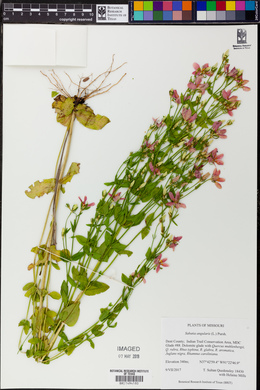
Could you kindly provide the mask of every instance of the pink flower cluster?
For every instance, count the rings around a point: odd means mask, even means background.
[[[197,76],[195,80],[194,79],[194,84],[193,82],[189,82],[188,85],[187,85],[189,89],[194,90],[198,90],[202,95],[206,92],[205,91],[209,86],[209,84],[207,83],[202,83],[203,77],[201,76]]]
[[[226,129],[218,129],[221,127],[222,123],[222,121],[217,121],[215,122],[214,122],[212,126],[213,130],[218,137],[222,139],[226,139],[228,137],[224,134],[226,134]]]
[[[243,76],[242,73],[238,72],[240,71],[234,67],[233,68],[232,70],[229,70],[230,66],[230,64],[226,64],[224,67],[224,72],[225,72],[227,77],[232,77],[237,83],[238,87],[240,87],[244,90],[242,91],[249,91],[251,90],[250,87],[244,86],[250,81],[246,80],[243,80]]]
[[[201,68],[199,64],[195,62],[194,64],[193,62],[193,68],[196,70],[191,74],[198,75],[206,75],[210,77],[213,75],[213,71],[209,68],[209,64],[207,63],[205,63]]]
[[[231,96],[231,90],[225,91],[227,90],[222,90],[222,95],[225,100],[225,106],[227,110],[227,113],[231,116],[233,116],[233,110],[237,109],[238,105],[240,102],[241,101],[237,100],[237,96]]]
[[[192,112],[190,108],[183,107],[182,111],[181,113],[184,120],[190,123],[194,121],[197,117],[197,113],[196,112],[193,116],[192,113]]]
[[[149,167],[152,173],[154,173],[156,175],[160,175],[161,173],[159,169],[159,168],[153,166],[152,162],[150,162],[149,165]]]
[[[179,201],[180,197],[180,194],[178,190],[176,193],[176,196],[174,196],[172,192],[169,192],[169,196],[171,200],[171,202],[166,203],[166,206],[173,206],[178,209],[179,208],[186,208],[186,205],[184,203],[180,203]]]

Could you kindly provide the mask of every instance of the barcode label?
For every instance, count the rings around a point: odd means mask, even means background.
[[[129,386],[129,384],[135,387],[138,387],[143,388],[143,386],[148,387],[151,385],[152,381],[152,376],[151,371],[150,369],[146,369],[122,368],[114,368],[109,370],[109,374],[108,379],[110,385],[114,388],[114,387],[119,388],[123,388]]]
[[[143,382],[143,376],[136,376],[130,375],[132,376],[116,376],[115,379],[116,382]]]

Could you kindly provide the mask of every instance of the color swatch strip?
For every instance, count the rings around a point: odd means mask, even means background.
[[[236,21],[240,22],[245,21],[254,21],[256,13],[256,2],[251,0],[234,0],[236,1],[222,0],[217,1],[211,0],[197,0],[196,5],[196,18],[198,22],[201,21]]]
[[[181,1],[133,1],[133,20],[138,22],[142,21],[147,22],[159,22],[182,21],[193,21],[193,15],[192,11],[193,7],[193,0],[183,0]]]

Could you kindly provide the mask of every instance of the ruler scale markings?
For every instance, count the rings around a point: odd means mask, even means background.
[[[129,19],[121,21],[125,23],[153,23],[157,24],[162,23],[182,23],[184,24],[192,22],[205,23],[211,22],[236,23],[254,23],[259,22],[259,7],[260,1],[252,0],[165,0],[158,1],[138,0],[134,0],[123,6],[128,8]],[[98,16],[98,4],[72,3],[67,4],[25,3],[3,3],[2,7],[3,11],[3,23],[33,23],[37,22],[58,23],[95,24],[101,20]],[[102,22],[109,22],[109,19],[103,18]],[[107,4],[103,7],[110,7]]]

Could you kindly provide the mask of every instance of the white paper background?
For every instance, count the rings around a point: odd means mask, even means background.
[[[111,80],[115,81],[126,71],[127,75],[121,83],[107,94],[102,95],[89,102],[95,112],[108,116],[112,122],[100,132],[90,131],[79,124],[75,125],[69,164],[73,161],[82,163],[80,174],[68,185],[59,206],[59,220],[62,227],[66,216],[65,202],[76,203],[79,196],[87,195],[89,202],[97,202],[104,187],[103,182],[112,180],[117,169],[129,152],[139,148],[145,131],[154,118],[167,114],[169,105],[168,91],[172,88],[184,91],[193,68],[193,62],[214,64],[221,61],[221,54],[229,48],[231,67],[235,66],[244,70],[244,77],[250,80],[251,92],[238,92],[243,104],[235,113],[235,124],[228,129],[228,139],[215,144],[225,156],[225,164],[221,171],[226,180],[221,191],[211,184],[192,194],[186,201],[187,209],[182,210],[174,234],[184,236],[177,250],[167,254],[170,267],[147,278],[147,283],[136,290],[130,301],[130,310],[120,314],[117,328],[112,329],[96,341],[95,351],[86,342],[70,356],[59,359],[47,366],[38,364],[17,352],[19,334],[18,323],[25,316],[27,301],[22,292],[23,285],[32,279],[27,267],[32,260],[30,249],[38,243],[51,195],[35,200],[30,199],[23,193],[34,181],[52,177],[57,155],[65,129],[56,122],[54,112],[51,108],[51,87],[39,71],[49,71],[43,67],[4,67],[4,134],[2,289],[2,387],[7,388],[111,388],[107,381],[109,368],[135,368],[150,369],[152,373],[152,388],[160,388],[160,326],[162,317],[255,318],[256,222],[256,59],[257,50],[256,26],[246,26],[250,50],[233,50],[231,45],[236,44],[237,26],[89,26],[87,30],[87,68],[55,67],[66,82],[65,70],[76,80],[78,76],[102,73],[109,65],[113,53],[117,65],[128,62]],[[82,315],[77,326],[80,331],[99,315],[99,307],[104,307],[117,296],[122,287],[114,282],[109,295],[82,303]],[[141,348],[139,361],[120,360],[116,349],[118,345],[137,345]],[[134,256],[119,261],[126,274],[134,270],[134,265],[144,252],[145,247],[141,241],[133,246]],[[114,277],[120,279],[121,270],[114,266]],[[12,48],[5,42],[4,57]],[[81,39],[75,42],[76,49],[81,50]],[[86,29],[82,26],[82,33],[86,35]]]

